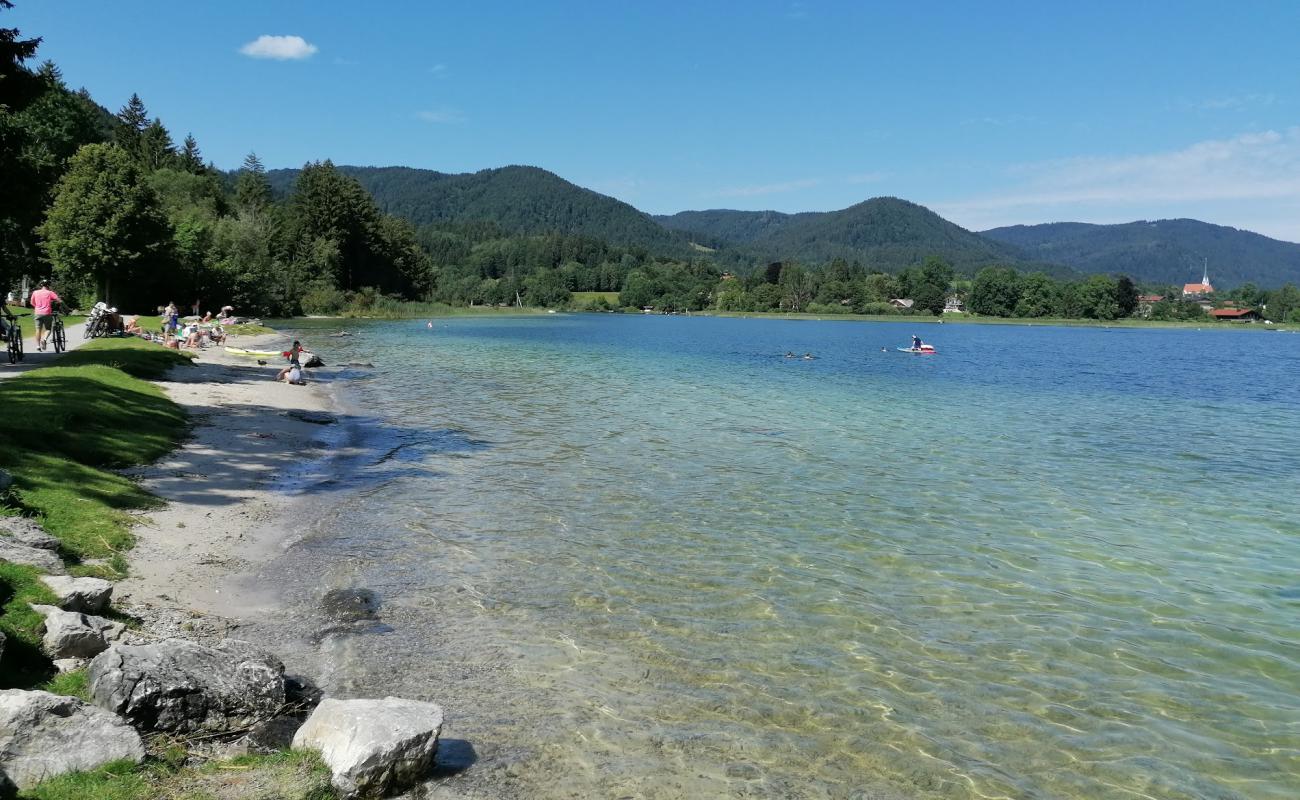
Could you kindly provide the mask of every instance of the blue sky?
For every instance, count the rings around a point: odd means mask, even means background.
[[[404,165],[459,173],[510,164],[533,164],[654,213],[706,208],[831,210],[879,195],[900,196],[926,205],[967,228],[1064,220],[1107,222],[1189,216],[1300,242],[1300,2],[816,2],[573,3],[303,2],[20,1],[0,22],[46,38],[38,57],[56,60],[68,81],[115,111],[136,91],[179,139],[193,131],[206,157],[230,169],[252,149],[272,168],[328,157],[341,164]]]

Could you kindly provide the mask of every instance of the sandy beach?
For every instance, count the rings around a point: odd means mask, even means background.
[[[327,416],[333,402],[325,385],[313,379],[309,369],[307,386],[295,386],[273,380],[284,360],[267,358],[264,367],[251,357],[228,354],[222,346],[201,350],[192,368],[175,368],[159,386],[189,413],[192,421],[191,437],[168,458],[132,472],[144,487],[167,502],[164,508],[142,513],[134,532],[139,541],[129,555],[131,574],[117,589],[123,606],[148,619],[160,616],[209,618],[200,627],[226,628],[233,620],[256,611],[266,599],[249,578],[258,565],[280,553],[293,536],[286,522],[289,494],[303,470],[326,455],[331,426],[306,421],[290,414]],[[289,344],[276,334],[232,340],[234,347],[272,350]]]

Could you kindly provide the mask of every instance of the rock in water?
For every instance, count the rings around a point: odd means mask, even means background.
[[[111,761],[126,759],[139,763],[144,757],[144,748],[138,733],[117,716],[75,698],[56,695],[41,691],[3,690],[0,694],[0,774],[5,774],[20,790],[29,788],[42,780],[69,772],[89,770]]]
[[[53,659],[78,658],[91,658],[107,649],[111,643],[119,639],[125,630],[125,625],[104,618],[71,611],[66,611],[54,606],[33,604],[31,608],[44,616],[45,634],[43,640],[43,649]]]
[[[343,621],[354,621],[375,618],[381,604],[375,591],[363,588],[330,589],[323,595],[320,602],[321,610],[332,619]]]
[[[159,730],[185,733],[198,731],[219,732],[247,727],[274,717],[285,703],[284,666],[278,659],[243,642],[228,640],[213,648],[176,638],[153,644],[135,646],[115,645],[95,658],[89,666],[90,697],[96,705],[122,715],[142,730]]]
[[[66,576],[58,576],[42,575],[39,579],[53,591],[58,598],[58,606],[67,611],[76,611],[94,614],[102,613],[109,605],[114,588],[112,583],[103,579],[88,577],[75,578]]]
[[[293,738],[293,747],[319,750],[332,773],[333,786],[347,797],[378,796],[408,788],[427,777],[433,765],[443,718],[442,708],[431,703],[387,697],[383,699],[323,700]]]

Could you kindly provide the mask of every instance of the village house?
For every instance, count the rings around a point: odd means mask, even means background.
[[[1211,317],[1216,320],[1223,321],[1247,323],[1253,323],[1262,320],[1261,314],[1252,309],[1226,308],[1214,309],[1209,312]]]
[[[944,307],[941,313],[964,313],[964,303],[959,295],[953,294],[946,298]]]
[[[1165,299],[1162,295],[1147,294],[1149,295],[1140,295],[1138,298],[1137,315],[1145,318],[1149,318],[1152,312],[1154,305]]]
[[[914,305],[915,300],[911,299],[894,298],[889,300],[889,303],[900,310],[910,310]]]

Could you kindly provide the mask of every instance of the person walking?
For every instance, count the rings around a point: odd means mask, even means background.
[[[54,303],[58,303],[62,307],[61,297],[51,289],[49,280],[41,280],[38,289],[31,294],[29,301],[32,308],[36,327],[37,349],[43,352],[46,348],[46,342],[53,326]]]

